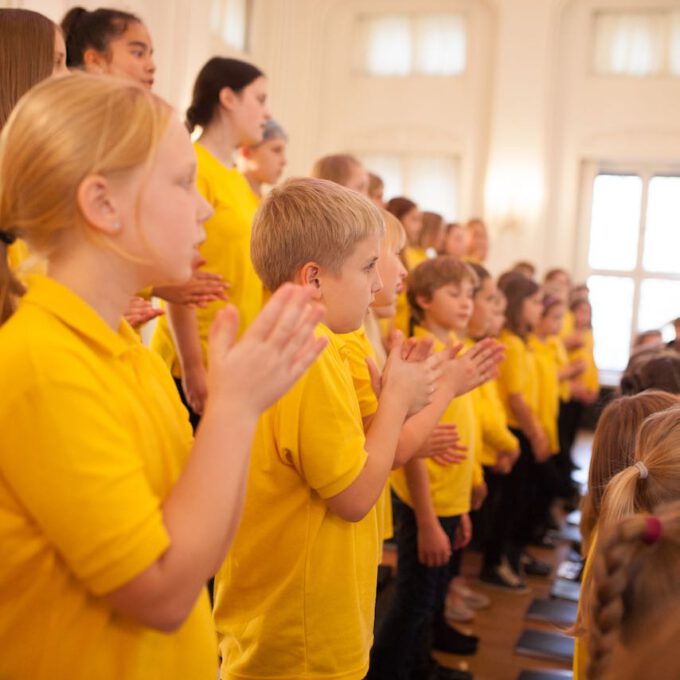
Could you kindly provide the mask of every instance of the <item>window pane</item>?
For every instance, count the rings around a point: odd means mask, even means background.
[[[222,22],[222,38],[225,43],[242,51],[246,48],[247,23],[247,0],[222,0],[223,7]]]
[[[641,283],[638,319],[638,331],[660,330],[680,315],[680,281],[651,279],[646,279]]]
[[[383,194],[385,202],[394,197],[399,196],[404,194],[403,174],[401,158],[396,154],[360,154],[359,156],[362,162],[368,171],[377,175],[383,180],[384,186],[384,192]]]
[[[643,256],[643,266],[646,271],[680,274],[680,177],[667,177],[657,176],[652,178],[649,184],[645,238]]]
[[[433,14],[416,17],[414,21],[415,45],[415,61],[414,68],[415,72],[430,75],[452,75],[464,73],[466,64],[466,33],[464,20],[460,15],[444,14]]]
[[[401,15],[386,15],[377,17],[364,17],[360,19],[359,32],[360,58],[361,70],[376,76],[401,76],[406,75],[412,70],[412,40],[410,24],[408,17]]]
[[[676,11],[671,13],[670,43],[669,47],[670,51],[669,59],[670,71],[673,75],[680,75],[680,11]]]
[[[628,271],[636,267],[639,228],[642,180],[637,176],[608,175],[602,174],[597,176],[594,182],[590,237],[589,262],[591,268]]]
[[[662,73],[666,70],[670,12],[602,12],[595,15],[595,25],[594,52],[593,59],[595,72],[599,74],[611,74],[645,76]]]
[[[632,278],[603,276],[591,276],[588,280],[589,296],[593,310],[593,327],[595,347],[595,361],[599,370],[624,370],[627,364],[631,342],[631,331],[634,287]]]
[[[458,217],[458,165],[456,159],[452,157],[432,156],[411,156],[408,161],[406,176],[406,195],[413,199],[422,210],[428,210],[442,214],[447,221],[455,221]]]

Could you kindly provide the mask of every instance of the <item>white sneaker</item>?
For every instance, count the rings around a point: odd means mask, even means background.
[[[467,606],[460,598],[456,598],[453,602],[447,602],[445,606],[444,615],[447,620],[455,622],[467,623],[473,621],[475,616],[474,611]]]
[[[473,590],[463,583],[455,580],[453,587],[453,592],[457,594],[470,609],[477,610],[486,608],[490,606],[491,600],[487,595]]]

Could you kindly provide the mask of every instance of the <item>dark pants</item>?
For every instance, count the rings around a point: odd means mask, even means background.
[[[560,445],[560,450],[556,462],[560,483],[560,494],[567,497],[573,493],[573,484],[571,477],[573,462],[571,455],[582,418],[584,407],[581,402],[573,400],[566,402],[561,402],[560,407],[558,425]]]
[[[376,634],[375,643],[371,653],[371,665],[367,680],[423,680],[428,677],[431,666],[432,631],[434,623],[439,620],[443,612],[449,581],[459,559],[453,556],[449,563],[440,567],[427,567],[418,561],[416,513],[395,496],[393,503],[395,531],[398,554],[398,567],[394,596],[386,615]],[[453,544],[461,516],[438,517],[442,527]]]
[[[200,415],[195,413],[190,406],[183,391],[182,383],[181,379],[173,378],[182,402],[188,411],[189,417],[190,422],[195,433],[201,418]]]

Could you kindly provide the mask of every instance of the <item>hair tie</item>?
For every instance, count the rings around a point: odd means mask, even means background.
[[[648,479],[649,471],[646,465],[641,461],[637,461],[634,465],[639,471],[639,475],[640,479]]]
[[[0,241],[3,242],[7,245],[11,245],[16,241],[16,236],[14,232],[0,229]]]
[[[658,517],[654,516],[649,516],[645,518],[645,529],[641,539],[646,545],[651,545],[659,541],[662,533],[662,524]]]

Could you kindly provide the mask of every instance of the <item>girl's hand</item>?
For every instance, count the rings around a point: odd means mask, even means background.
[[[133,297],[131,300],[127,309],[123,315],[127,322],[134,328],[138,328],[154,318],[163,315],[164,311],[158,308],[154,308],[151,302],[141,297]]]
[[[430,457],[440,465],[459,464],[463,462],[467,459],[467,447],[460,444],[460,438],[455,424],[442,424],[437,425],[424,444],[416,454],[416,458],[425,458]]]
[[[327,343],[326,338],[315,338],[314,329],[323,317],[323,308],[313,301],[313,289],[287,283],[277,290],[252,324],[237,343],[238,313],[232,305],[219,312],[210,330],[209,351],[208,387],[211,401],[223,399],[238,403],[250,413],[259,415],[286,393],[324,349]]]
[[[429,567],[438,567],[447,564],[451,556],[452,550],[451,543],[448,536],[441,526],[438,520],[417,526],[417,540],[418,558],[421,563]]]

